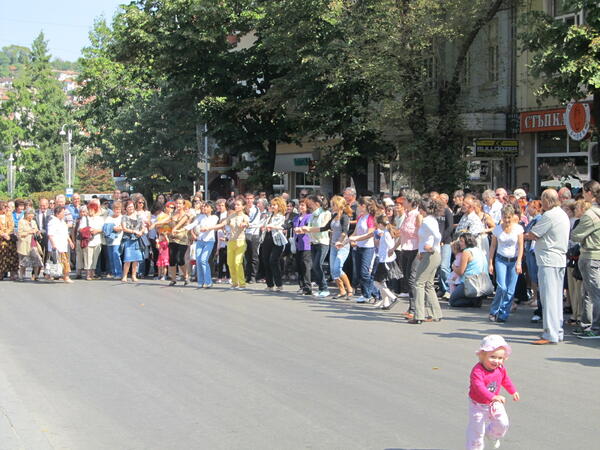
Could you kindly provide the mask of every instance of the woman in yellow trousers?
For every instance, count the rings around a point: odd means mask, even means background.
[[[244,289],[246,284],[244,270],[244,256],[246,248],[245,230],[248,226],[249,220],[248,216],[244,213],[242,201],[236,200],[233,205],[233,210],[229,216],[222,222],[214,226],[200,229],[201,232],[229,227],[229,241],[227,247],[227,260],[232,282],[232,288],[237,289]]]

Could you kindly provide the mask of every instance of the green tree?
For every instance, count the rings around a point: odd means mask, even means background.
[[[585,11],[585,23],[578,25],[570,25],[564,21],[557,20],[541,11],[531,11],[523,17],[522,24],[524,30],[520,36],[523,49],[534,53],[530,64],[531,72],[541,83],[535,94],[543,98],[554,97],[564,102],[594,96],[591,111],[594,120],[596,134],[600,123],[600,5],[592,0],[563,0],[563,9],[574,12]]]
[[[68,119],[69,113],[66,103],[66,97],[52,72],[49,62],[50,58],[43,33],[40,33],[33,43],[29,60],[24,64],[24,69],[14,81],[13,85],[14,89],[8,94],[9,99],[0,106],[1,125],[0,130],[4,145],[4,152],[14,152],[16,159],[15,163],[17,167],[16,187],[19,193],[24,194],[31,192],[55,189],[63,185],[63,156],[59,132]]]
[[[149,75],[149,69],[145,63],[136,64],[118,59],[115,48],[118,43],[118,35],[102,20],[98,20],[90,36],[92,45],[85,49],[80,63],[82,68],[80,79],[85,80],[79,94],[88,100],[77,116],[89,134],[86,145],[101,150],[94,161],[106,167],[118,170],[133,182],[136,189],[148,194],[154,191],[188,191],[197,173],[196,164],[197,157],[194,112],[195,105],[185,91],[173,89],[164,77]]]

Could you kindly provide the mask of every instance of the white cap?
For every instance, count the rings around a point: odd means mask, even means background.
[[[386,206],[394,206],[394,201],[390,198],[387,197],[383,199],[383,204]]]
[[[526,197],[526,193],[524,190],[524,189],[519,188],[514,190],[513,195],[514,195],[516,199],[520,199]]]
[[[505,349],[507,358],[511,354],[512,350],[503,337],[499,335],[488,335],[481,340],[480,348],[476,352],[477,355],[482,351],[490,352],[502,347]]]

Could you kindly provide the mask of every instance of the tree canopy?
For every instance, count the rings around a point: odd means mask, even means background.
[[[537,93],[541,97],[554,97],[565,102],[581,99],[593,95],[592,114],[595,120],[596,132],[600,122],[600,5],[594,0],[563,0],[563,10],[573,12],[585,11],[585,20],[583,24],[570,24],[539,11],[533,11],[523,17],[523,27],[524,31],[520,37],[523,43],[523,49],[534,52],[531,62],[532,74],[541,81]]]
[[[32,192],[50,190],[63,186],[63,156],[61,139],[59,132],[70,116],[66,103],[67,98],[52,71],[47,45],[43,33],[40,33],[33,43],[30,53],[24,52],[27,56],[22,70],[13,83],[13,90],[9,91],[7,100],[0,105],[0,137],[2,146],[1,150],[5,157],[10,153],[14,153],[17,170],[16,189],[18,194],[26,194]]]
[[[270,190],[277,146],[281,143],[317,143],[320,155],[318,170],[325,174],[351,173],[359,190],[366,190],[368,161],[385,162],[400,157],[415,186],[422,188],[452,189],[466,180],[462,132],[458,114],[459,78],[468,50],[479,32],[505,2],[501,0],[272,0],[138,0],[123,6],[110,25],[100,20],[90,35],[92,44],[84,53],[81,78],[86,83],[79,94],[88,100],[80,118],[90,132],[90,143],[102,150],[103,162],[148,189],[188,188],[199,173],[194,164],[199,161],[195,130],[204,122],[220,147],[238,156],[249,152],[253,158],[239,158],[238,170],[247,165],[254,187]],[[459,48],[445,84],[432,85],[426,62],[439,48],[449,44]]]

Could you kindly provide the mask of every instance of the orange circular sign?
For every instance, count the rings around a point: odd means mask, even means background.
[[[589,132],[591,116],[589,104],[585,103],[571,102],[567,106],[565,113],[565,123],[569,136],[574,140],[579,141],[583,139],[587,134]]]

